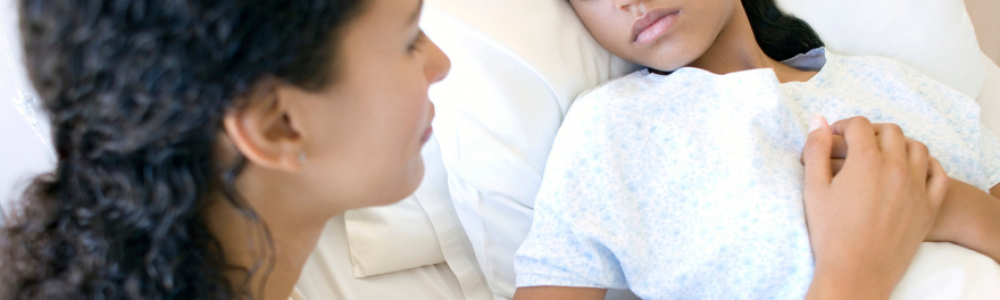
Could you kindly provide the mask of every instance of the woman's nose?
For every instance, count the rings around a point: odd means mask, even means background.
[[[445,79],[451,68],[451,63],[449,57],[431,40],[428,55],[428,59],[425,71],[428,79],[431,83],[435,83]]]

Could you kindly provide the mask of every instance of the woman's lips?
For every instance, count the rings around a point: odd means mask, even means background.
[[[640,46],[645,46],[654,42],[670,30],[676,23],[680,10],[676,9],[661,9],[648,10],[642,17],[636,19],[633,24],[633,30],[632,34],[633,40],[633,44]]]
[[[433,127],[428,127],[424,134],[421,138],[421,143],[426,143],[431,137],[433,133]]]
[[[429,108],[429,115],[427,128],[421,137],[421,141],[420,139],[421,144],[425,144],[431,137],[433,133],[433,128],[430,122],[434,119],[435,115],[435,108],[434,104],[428,101],[430,103]]]

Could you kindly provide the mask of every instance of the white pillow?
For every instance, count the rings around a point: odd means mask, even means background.
[[[53,169],[56,161],[53,149],[49,146],[48,123],[44,121],[44,116],[36,116],[38,105],[21,63],[21,52],[17,24],[17,13],[14,5],[16,1],[0,1],[0,138],[4,146],[0,146],[0,200],[0,214],[11,211],[6,209],[11,202],[19,198],[34,176]],[[0,224],[4,218],[0,217]]]
[[[0,96],[13,102],[15,108],[28,122],[45,145],[50,145],[49,125],[41,111],[39,102],[32,86],[27,77],[22,61],[22,51],[19,33],[17,12],[15,2],[0,3],[0,71],[11,77],[5,78],[4,89]],[[49,155],[54,155],[54,151],[50,151]]]
[[[355,278],[368,282],[378,281],[385,276],[376,276],[444,263],[452,274],[442,274],[442,278],[454,278],[465,299],[492,299],[492,294],[481,275],[471,248],[449,197],[446,171],[443,165],[436,137],[432,137],[422,150],[426,172],[422,182],[413,195],[402,201],[391,205],[347,211],[344,216],[344,236],[349,247],[350,267]],[[336,263],[344,261],[322,260],[310,261],[312,269],[347,268],[348,266]],[[322,281],[304,279],[299,286],[324,285],[319,290],[330,291]],[[348,284],[332,289],[341,291],[364,290],[365,286]],[[415,277],[411,280],[442,283],[452,281],[424,276],[421,280]],[[445,284],[436,286],[424,286],[429,290],[448,290],[456,287]],[[336,239],[337,232],[324,231],[324,239]],[[411,299],[422,299],[433,293],[411,295]],[[328,270],[322,274],[344,274],[344,271]],[[341,254],[332,252],[315,254],[319,257]],[[339,283],[361,282],[340,279]],[[337,295],[328,295],[322,299],[338,298]],[[316,251],[326,251],[331,249],[321,247]],[[400,275],[388,275],[398,279]]]
[[[972,22],[963,0],[777,0],[783,10],[807,21],[816,31],[831,51],[844,55],[876,55],[894,59],[904,63],[929,76],[950,86],[974,99],[978,97],[986,75],[986,69],[981,59],[982,55]]]
[[[990,258],[963,247],[948,243],[923,243],[904,277],[900,281],[889,300],[983,300],[1000,299],[1000,266]]]
[[[428,0],[424,30],[453,60],[453,70],[447,80],[431,88],[431,98],[437,105],[438,116],[434,124],[447,170],[451,194],[486,278],[498,298],[510,298],[514,291],[513,256],[530,227],[534,199],[555,133],[575,95],[600,83],[632,70],[632,66],[613,57],[591,38],[565,0]],[[778,0],[782,5],[814,26],[831,50],[845,54],[881,55],[902,61],[974,98],[983,87],[985,69],[979,58],[981,53],[963,3],[959,0],[914,1],[900,0]]]
[[[485,276],[498,300],[512,297],[514,290],[513,255],[530,229],[533,203],[554,137],[571,103],[580,92],[633,69],[631,65],[613,57],[596,43],[579,21],[566,0],[427,0],[423,30],[452,58],[452,70],[446,80],[432,87],[430,97],[437,104],[434,125],[448,175],[450,192]]]

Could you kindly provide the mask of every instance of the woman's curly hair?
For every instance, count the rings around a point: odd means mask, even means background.
[[[233,166],[220,166],[214,155],[223,118],[255,84],[270,77],[311,90],[321,89],[334,80],[339,37],[346,23],[362,9],[361,0],[19,0],[20,22],[29,75],[51,120],[58,164],[54,172],[34,179],[12,221],[0,230],[0,299],[243,299],[249,297],[249,286],[230,283],[226,275],[230,270],[217,239],[209,231],[200,212],[208,205],[210,192],[223,191],[227,199],[266,232],[254,213],[231,188],[245,161]],[[242,270],[251,276],[254,270]]]

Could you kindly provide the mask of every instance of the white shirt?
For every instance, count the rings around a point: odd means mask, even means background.
[[[720,75],[685,67],[666,77],[641,71],[607,83],[576,101],[556,138],[535,205],[534,223],[515,260],[518,286],[550,285],[620,289],[629,288],[643,299],[803,299],[812,278],[813,264],[802,204],[803,169],[799,161],[810,117],[820,113],[832,121],[857,116],[900,125],[908,137],[924,142],[952,177],[986,190],[1000,181],[1000,142],[980,125],[978,105],[971,99],[894,61],[872,57],[841,57],[818,49],[786,63],[801,69],[823,69],[808,82],[780,84],[770,68]]]

